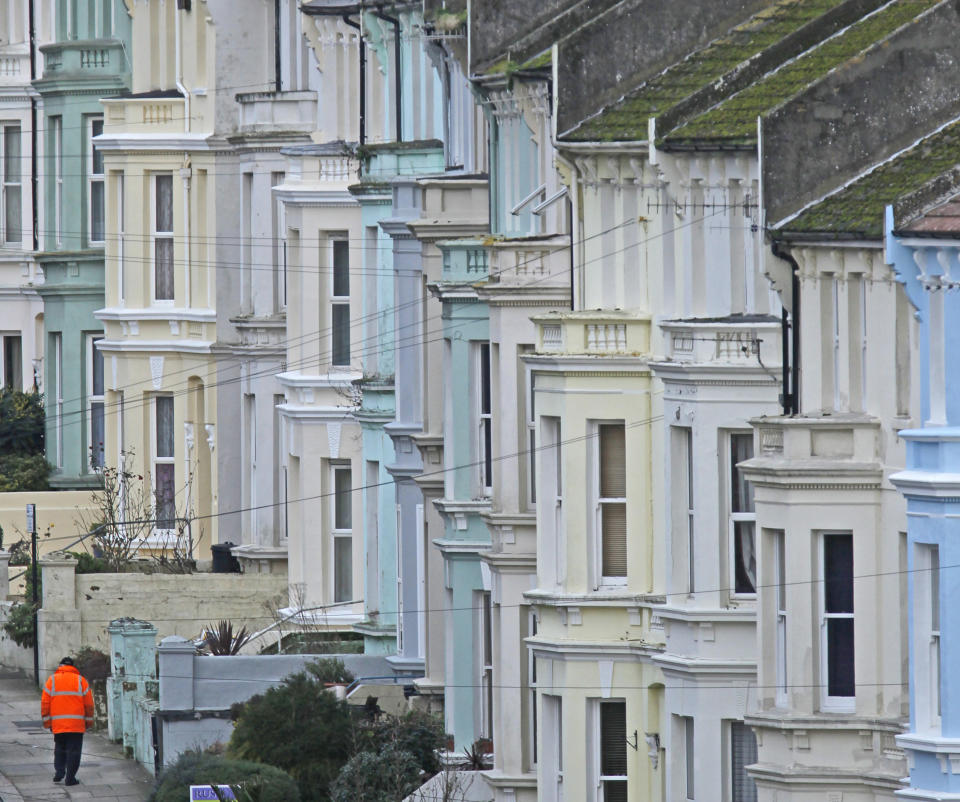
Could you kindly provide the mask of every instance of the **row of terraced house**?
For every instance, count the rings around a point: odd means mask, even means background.
[[[198,556],[225,542],[248,572],[287,573],[290,611],[329,629],[354,631],[443,716],[457,752],[481,739],[493,754],[489,800],[850,802],[960,799],[960,703],[948,680],[960,659],[956,569],[960,554],[960,388],[949,362],[960,342],[960,4],[954,0],[550,0],[11,0],[0,8],[0,363],[4,385],[43,390],[54,486],[92,488],[106,465],[146,476],[157,499],[156,526],[145,547],[164,548],[175,518],[191,520]]]

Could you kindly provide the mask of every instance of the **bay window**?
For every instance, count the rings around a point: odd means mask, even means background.
[[[746,766],[753,764],[757,761],[758,754],[756,737],[752,729],[740,721],[732,721],[729,726],[730,744],[730,758],[731,802],[757,802],[757,790],[755,782],[746,772]]]
[[[490,343],[484,342],[477,346],[477,439],[477,450],[480,480],[480,485],[483,495],[488,496],[492,493],[493,479],[492,428],[491,356]]]
[[[598,802],[628,802],[626,703],[622,700],[602,701],[598,703],[599,713],[599,791]]]

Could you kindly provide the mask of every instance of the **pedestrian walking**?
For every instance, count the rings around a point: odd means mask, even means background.
[[[92,725],[94,706],[92,694],[88,683],[75,666],[71,657],[64,657],[53,675],[46,680],[41,699],[41,715],[44,728],[51,729],[54,735],[54,782],[64,781],[65,785],[79,785],[76,775],[80,763],[84,731]]]

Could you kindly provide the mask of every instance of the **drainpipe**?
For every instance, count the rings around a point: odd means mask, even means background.
[[[800,295],[799,266],[794,257],[775,239],[771,245],[773,255],[787,262],[791,267],[792,326],[789,326],[785,308],[782,312],[783,394],[783,407],[784,415],[799,414],[799,386],[800,320]],[[793,360],[788,360],[788,338],[790,342],[789,349]],[[787,381],[788,373],[790,380],[790,393],[787,392]]]
[[[185,153],[185,164],[180,170],[183,189],[185,251],[186,308],[190,308],[192,304],[192,265],[191,242],[191,183],[192,169]]]
[[[38,178],[37,143],[37,105],[35,96],[31,92],[31,201],[32,223],[32,244],[34,253],[39,250]],[[36,71],[36,50],[35,9],[34,0],[29,0],[28,6],[29,46],[30,70],[31,83],[37,78]]]
[[[274,61],[275,73],[275,92],[281,93],[281,33],[280,29],[281,21],[281,0],[275,0],[274,4],[275,22],[274,44],[275,48],[275,57]]]
[[[360,32],[359,41],[360,74],[359,79],[359,143],[361,147],[365,144],[366,116],[366,93],[365,89],[366,57],[366,48],[360,24],[351,20],[346,14],[342,18],[344,23]]]
[[[394,29],[395,51],[395,93],[396,115],[396,136],[397,142],[403,142],[402,129],[402,104],[401,47],[401,27],[399,19],[383,13],[382,6],[371,12],[377,17],[393,25]]]

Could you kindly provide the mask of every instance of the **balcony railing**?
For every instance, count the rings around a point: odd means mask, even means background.
[[[29,82],[29,56],[26,52],[22,53],[0,53],[0,85],[10,85],[21,84]]]
[[[115,133],[119,131],[130,131],[138,133],[157,134],[182,133],[185,129],[185,105],[182,97],[172,98],[128,98],[106,99],[102,101],[105,109],[105,123],[104,128],[106,133]]]
[[[246,134],[291,132],[308,134],[316,128],[317,116],[317,97],[314,91],[290,91],[286,92],[258,92],[238,94],[236,98],[240,106],[240,130]]]
[[[116,40],[88,40],[84,41],[60,42],[43,46],[39,49],[43,55],[43,78],[59,78],[69,74],[87,77],[102,75],[117,75],[129,71],[122,43]]]
[[[538,352],[545,354],[601,356],[647,355],[650,344],[650,320],[647,316],[615,311],[602,310],[596,311],[553,313],[533,318],[538,327]]]

